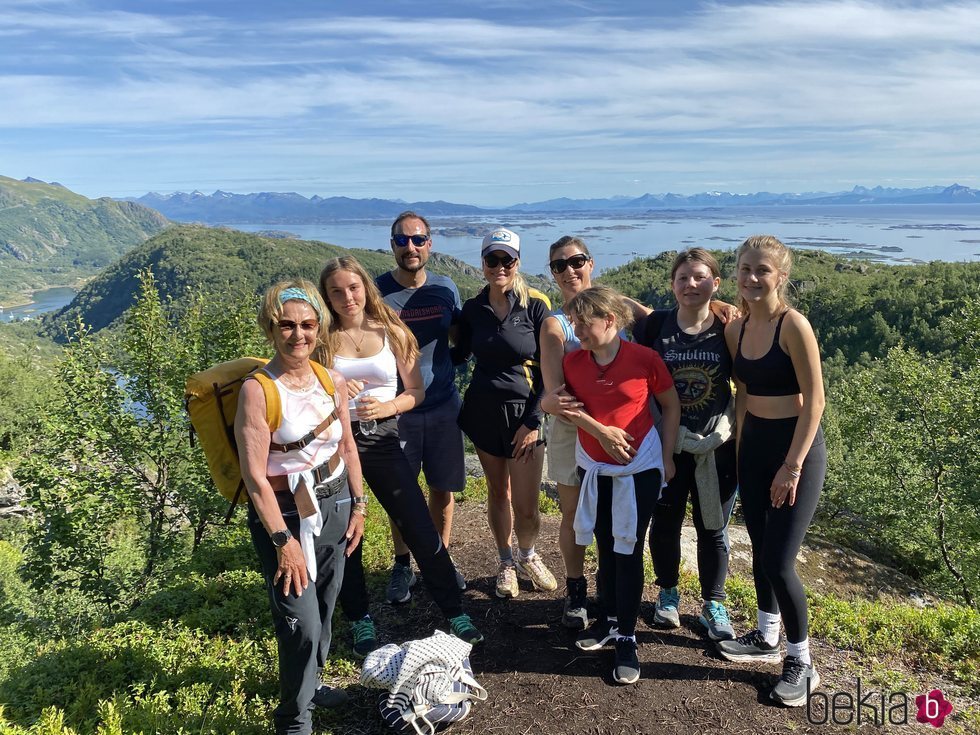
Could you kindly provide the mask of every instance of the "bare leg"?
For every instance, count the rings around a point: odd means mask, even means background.
[[[559,544],[565,567],[566,577],[573,578],[583,577],[584,572],[584,562],[586,547],[576,545],[573,525],[581,486],[557,484],[561,514],[561,522],[559,532]]]
[[[511,497],[510,476],[508,470],[508,459],[491,455],[477,448],[477,453],[483,467],[488,488],[488,519],[497,549],[509,548],[511,544],[511,538],[514,526],[514,521],[511,509]]]
[[[540,512],[538,508],[544,452],[535,450],[530,461],[505,460],[509,470],[511,485],[511,500],[514,513],[514,524],[520,548],[527,549],[533,546],[538,535],[540,527]]]
[[[429,511],[434,524],[442,539],[445,546],[450,548],[450,542],[455,502],[453,493],[429,487],[428,503]]]

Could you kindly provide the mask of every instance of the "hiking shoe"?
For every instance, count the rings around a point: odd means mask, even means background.
[[[378,648],[378,644],[374,622],[370,615],[365,617],[350,624],[353,640],[352,651],[356,657],[362,659],[370,652]]]
[[[517,573],[514,564],[510,562],[501,561],[498,570],[496,582],[496,595],[501,598],[516,598],[519,594],[519,588],[517,578]]]
[[[666,628],[676,628],[680,627],[680,622],[678,609],[679,603],[679,593],[677,587],[662,588],[655,603],[653,620],[655,625]]]
[[[770,695],[771,699],[788,707],[800,707],[807,703],[809,692],[815,690],[821,681],[815,666],[805,663],[800,659],[793,656],[787,656],[783,662],[783,671],[776,685]]]
[[[712,600],[703,604],[699,621],[706,628],[709,638],[714,641],[731,640],[735,637],[726,608],[721,602]]]
[[[321,684],[314,693],[312,701],[315,706],[321,708],[334,708],[346,704],[349,698],[346,692],[342,689]]]
[[[530,579],[535,589],[541,591],[553,591],[557,589],[557,582],[554,576],[551,572],[545,565],[540,555],[536,554],[525,560],[515,559],[515,566],[518,574],[523,578]]]
[[[567,593],[564,602],[562,618],[562,624],[566,627],[577,630],[583,630],[588,626],[587,601],[587,580],[583,577],[566,579]]]
[[[595,621],[588,629],[578,636],[575,645],[582,650],[596,650],[601,648],[618,637],[618,633],[617,622],[602,618]]]
[[[391,571],[390,580],[386,590],[386,598],[390,604],[400,604],[407,603],[412,597],[411,589],[415,584],[417,579],[410,565],[404,565],[397,562],[393,566]]]
[[[722,640],[717,643],[717,651],[727,660],[739,662],[748,661],[778,663],[781,659],[779,645],[771,645],[766,642],[760,630],[754,629],[743,635],[731,640]]]
[[[640,666],[637,654],[637,643],[631,638],[618,638],[615,645],[615,663],[613,673],[613,679],[620,684],[632,684],[638,682],[640,675]]]
[[[469,615],[462,614],[449,620],[451,633],[462,640],[472,645],[478,644],[484,642],[484,636],[480,632],[473,624]]]

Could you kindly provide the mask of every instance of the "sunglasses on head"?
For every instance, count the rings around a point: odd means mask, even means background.
[[[582,268],[588,262],[592,260],[591,256],[581,253],[565,259],[561,258],[550,261],[549,266],[551,271],[555,274],[562,274],[569,266],[575,269]]]
[[[410,242],[417,247],[420,247],[430,240],[430,236],[423,234],[408,235],[404,234],[396,234],[392,236],[392,240],[396,246],[404,248],[408,246]]]
[[[483,260],[488,268],[496,268],[501,265],[506,269],[511,269],[516,264],[517,259],[508,255],[496,255],[491,253],[484,256]]]

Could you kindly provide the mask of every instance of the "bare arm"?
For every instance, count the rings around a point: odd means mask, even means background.
[[[712,299],[709,304],[709,308],[712,313],[720,319],[723,324],[727,324],[741,316],[740,310],[735,306],[726,302],[716,299]]]
[[[342,428],[342,435],[337,451],[343,459],[347,468],[349,488],[352,498],[360,498],[364,494],[362,473],[356,443],[352,432],[348,402],[342,398],[347,392],[345,379],[338,371],[331,369],[330,375],[335,385],[335,403]],[[352,511],[346,535],[348,542],[344,555],[349,556],[355,550],[363,535],[364,519],[364,505],[356,505]]]
[[[675,468],[673,458],[679,427],[681,409],[678,394],[672,384],[670,388],[654,395],[661,408],[662,418],[660,432],[662,447],[664,470],[664,481],[669,482],[675,474]]]
[[[634,321],[638,321],[651,313],[654,310],[629,297],[623,297],[627,305],[630,309],[632,313]]]
[[[735,405],[736,437],[736,452],[740,442],[740,436],[746,410],[746,399],[747,395],[745,385],[732,374],[732,378],[735,384]],[[737,350],[738,333],[741,323],[739,319],[726,325],[724,335],[729,352],[733,362],[733,364]]]
[[[376,419],[382,419],[401,414],[411,410],[423,402],[425,395],[424,384],[417,358],[406,359],[396,358],[396,365],[403,389],[394,399],[382,403],[372,396],[366,396],[359,400],[358,407],[358,416],[365,420]]]

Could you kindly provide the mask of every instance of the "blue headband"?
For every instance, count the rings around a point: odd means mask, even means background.
[[[279,297],[280,306],[290,300],[301,300],[310,304],[318,316],[318,319],[322,319],[320,309],[316,303],[309,296],[304,290],[296,287],[291,287],[282,291]]]

